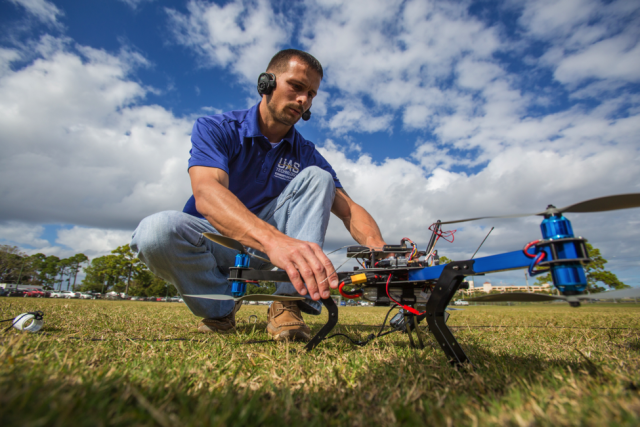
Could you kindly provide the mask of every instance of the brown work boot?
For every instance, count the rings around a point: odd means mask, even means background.
[[[288,340],[297,340],[308,341],[310,338],[310,329],[304,322],[300,310],[295,301],[273,301],[268,311],[268,319],[267,332],[275,341]]]
[[[204,333],[209,332],[222,333],[226,333],[230,332],[234,330],[236,325],[235,315],[242,305],[242,301],[237,301],[233,310],[229,315],[222,318],[214,319],[210,318],[208,319],[203,319],[198,325],[198,331]]]

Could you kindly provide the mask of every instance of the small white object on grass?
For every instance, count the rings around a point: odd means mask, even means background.
[[[39,331],[42,327],[44,322],[42,318],[37,319],[35,315],[30,313],[24,313],[19,315],[14,319],[13,323],[13,327],[21,331],[35,332]]]

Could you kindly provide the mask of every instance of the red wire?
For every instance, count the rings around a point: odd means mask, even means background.
[[[537,244],[541,240],[537,240],[529,243],[524,247],[523,251],[525,255],[526,256],[530,258],[536,258],[533,265],[534,267],[540,263],[546,256],[546,252],[542,251],[538,255],[534,254],[530,254],[528,251],[531,247]]]
[[[456,230],[444,231],[440,230],[435,233],[438,237],[442,237],[442,238],[450,243],[451,243],[455,240],[454,233],[458,231]],[[435,230],[436,222],[429,227],[429,230],[433,232]]]
[[[534,263],[534,267],[536,266],[545,258],[546,254],[545,252],[541,252],[537,259],[536,259]]]
[[[536,256],[536,254],[530,254],[528,251],[530,248],[531,247],[538,243],[539,243],[540,240],[536,240],[526,244],[523,250],[525,255],[526,256],[530,258],[535,258]]]
[[[410,312],[415,315],[420,315],[425,313],[426,311],[421,313],[412,307],[404,305],[400,303],[391,297],[389,290],[389,285],[392,275],[390,274],[386,284],[386,292],[389,299],[406,310]]]
[[[338,289],[340,294],[344,297],[348,299],[354,299],[358,298],[362,296],[362,292],[359,293],[354,295],[350,295],[346,294],[343,292],[343,288],[345,285],[344,281],[343,283],[342,281],[339,285]]]

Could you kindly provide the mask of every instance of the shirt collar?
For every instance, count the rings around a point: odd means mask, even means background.
[[[258,115],[259,107],[260,103],[258,103],[249,109],[244,122],[245,126],[245,137],[253,138],[258,137],[266,138],[261,132],[259,127],[258,120]],[[295,126],[292,126],[288,132],[282,140],[287,142],[293,147],[296,133]]]

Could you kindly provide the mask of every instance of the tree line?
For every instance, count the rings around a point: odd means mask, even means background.
[[[137,257],[128,244],[117,248],[108,255],[95,258],[90,262],[85,254],[79,253],[67,258],[61,259],[54,255],[47,256],[41,253],[30,255],[24,254],[17,246],[0,245],[0,283],[7,283],[39,286],[44,289],[55,290],[90,291],[104,293],[112,291],[123,292],[133,296],[175,296],[178,292],[173,285],[154,275]],[[85,277],[78,284],[78,275],[83,269]]]
[[[88,257],[80,253],[68,258],[61,259],[54,255],[47,256],[41,253],[28,256],[15,246],[0,245],[0,282],[5,283],[36,285],[48,289],[74,289],[77,285],[77,277],[83,267],[88,261]]]

